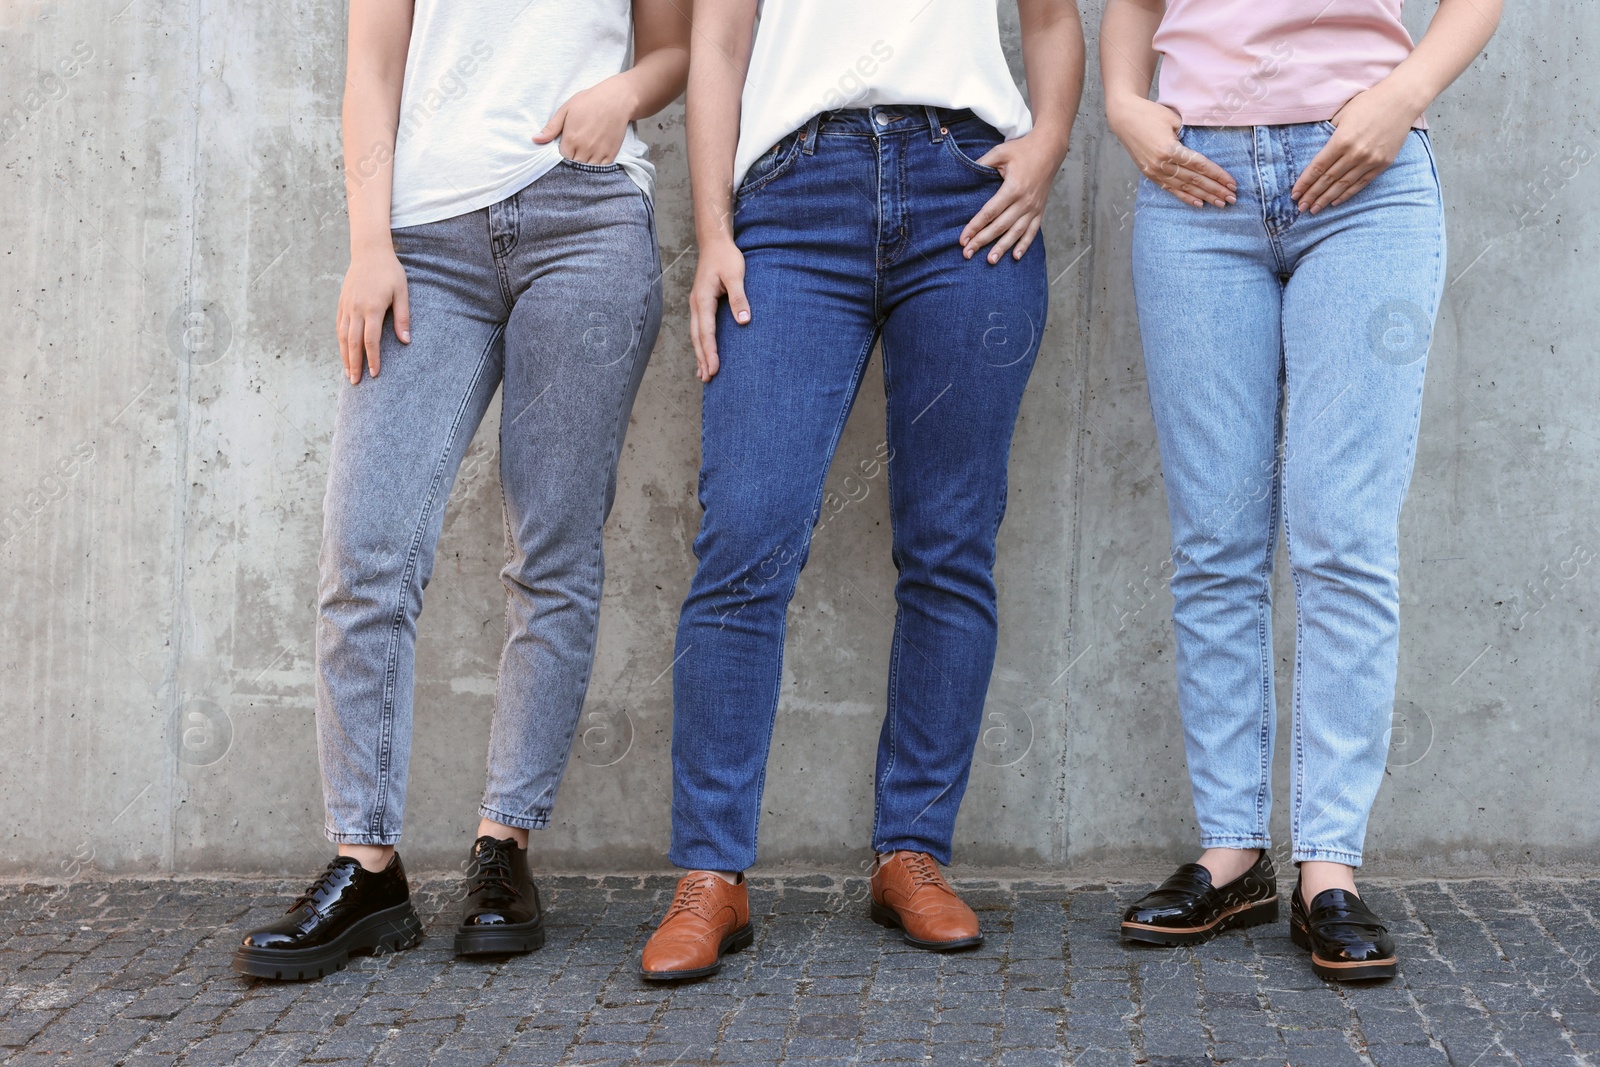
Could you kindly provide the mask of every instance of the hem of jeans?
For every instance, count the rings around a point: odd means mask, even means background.
[[[532,830],[542,830],[548,827],[552,809],[536,810],[530,814],[512,815],[485,805],[480,805],[479,812],[480,817],[514,828]]]
[[[1352,852],[1336,849],[1304,848],[1296,847],[1292,853],[1292,862],[1296,864],[1310,861],[1315,862],[1331,862],[1359,868],[1362,863],[1362,855],[1358,852]]]
[[[1256,849],[1270,849],[1272,845],[1270,837],[1265,835],[1251,836],[1233,836],[1203,835],[1200,840],[1201,848]]]
[[[385,833],[381,834],[367,833],[345,833],[337,832],[330,828],[325,828],[325,836],[331,843],[377,846],[394,846],[399,844],[401,835],[397,833]]]
[[[728,873],[744,873],[754,865],[753,857],[749,863],[728,862],[717,858],[701,855],[697,857],[708,862],[693,862],[682,854],[668,852],[668,862],[673,866],[684,871],[712,871]]]
[[[872,847],[875,854],[886,854],[898,851],[925,853],[929,855],[942,866],[949,866],[953,860],[952,849],[948,846],[940,847],[932,846],[928,842],[911,839],[901,839],[892,838],[885,840],[875,841]]]

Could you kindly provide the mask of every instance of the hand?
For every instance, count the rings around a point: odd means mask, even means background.
[[[1394,161],[1417,116],[1380,84],[1351,98],[1334,116],[1335,133],[1307,166],[1295,183],[1292,194],[1300,210],[1315,214],[1325,207],[1344,203],[1368,184]]]
[[[964,258],[970,259],[979,249],[993,242],[986,259],[991,264],[997,264],[1009,248],[1015,261],[1021,259],[1038,233],[1044,209],[1055,177],[1066,154],[1066,142],[1057,144],[1035,131],[995,146],[975,162],[999,170],[1003,178],[1003,185],[964,228],[960,236]]]
[[[614,76],[574,95],[563,104],[543,129],[533,137],[534,143],[545,144],[560,138],[559,150],[563,157],[587,164],[604,165],[614,162],[633,117],[637,103],[627,83]]]
[[[373,378],[379,375],[382,328],[386,316],[392,306],[396,336],[404,344],[410,341],[408,290],[405,272],[392,249],[353,254],[342,286],[336,318],[341,360],[352,386],[361,382],[364,361]]]
[[[707,384],[719,369],[716,335],[717,312],[721,300],[725,295],[736,320],[741,326],[751,321],[751,310],[743,289],[745,267],[743,255],[729,236],[701,246],[696,272],[689,295],[691,334],[697,365],[697,378]]]
[[[1236,202],[1237,184],[1228,172],[1203,155],[1187,148],[1177,139],[1182,122],[1172,109],[1145,98],[1133,98],[1108,106],[1108,120],[1112,130],[1143,174],[1153,182],[1187,204],[1202,208],[1207,201],[1218,208]]]

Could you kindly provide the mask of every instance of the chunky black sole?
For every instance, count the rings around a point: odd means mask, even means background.
[[[1361,981],[1390,979],[1398,974],[1398,962],[1396,957],[1373,961],[1327,961],[1318,956],[1308,930],[1299,923],[1292,922],[1290,929],[1291,940],[1294,944],[1310,953],[1313,971],[1318,977],[1328,981]]]
[[[723,955],[742,950],[753,943],[753,925],[748,924],[724,938],[719,948],[716,962],[706,967],[673,971],[646,971],[641,964],[639,972],[641,978],[650,981],[673,981],[706,977],[716,974],[721,968]]]
[[[1279,913],[1279,899],[1275,896],[1267,900],[1243,906],[1225,913],[1206,926],[1191,928],[1165,928],[1152,925],[1127,922],[1121,923],[1121,935],[1123,943],[1171,947],[1202,943],[1228,930],[1252,927],[1277,921]]]
[[[939,942],[920,939],[909,934],[895,911],[874,901],[870,905],[870,919],[879,925],[900,930],[904,941],[918,948],[938,952],[950,952],[979,946],[985,941],[981,933],[972,937]]]
[[[353,954],[398,952],[419,944],[423,936],[423,927],[411,904],[407,903],[374,913],[356,922],[338,938],[325,945],[302,949],[261,949],[241,946],[232,956],[232,968],[236,973],[267,979],[294,981],[317,979],[345,967]]]
[[[546,940],[541,919],[529,923],[488,926],[462,925],[458,927],[454,942],[455,955],[463,957],[512,955],[528,953],[542,948]]]

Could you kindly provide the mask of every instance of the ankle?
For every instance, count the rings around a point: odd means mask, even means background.
[[[1299,864],[1299,887],[1303,905],[1308,906],[1322,892],[1334,888],[1342,889],[1360,898],[1354,880],[1354,868],[1348,865],[1326,861],[1304,861]]]
[[[499,840],[513,840],[518,848],[526,850],[529,845],[529,832],[526,828],[514,827],[481,817],[477,832],[477,837],[489,837]]]
[[[1223,886],[1242,876],[1258,862],[1263,852],[1261,848],[1238,848],[1212,847],[1204,850],[1197,862],[1211,874],[1213,886]]]
[[[372,873],[380,873],[387,869],[395,853],[395,847],[386,845],[340,844],[338,848],[338,855],[356,859],[363,869]]]
[[[686,872],[691,874],[696,873],[708,873],[714,875],[729,885],[739,885],[743,883],[744,879],[743,872],[735,872],[703,869],[694,871]]]

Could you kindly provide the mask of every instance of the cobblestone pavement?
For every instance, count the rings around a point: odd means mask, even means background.
[[[363,958],[319,983],[262,983],[230,973],[229,953],[243,929],[274,917],[301,886],[279,882],[131,881],[0,887],[0,1054],[8,1064],[436,1064],[463,1067],[497,1064],[868,1064],[899,1062],[1031,1065],[1376,1064],[1380,1066],[1600,1063],[1600,881],[1368,881],[1363,893],[1400,939],[1403,977],[1385,985],[1337,988],[1316,979],[1282,923],[1229,934],[1192,950],[1124,950],[1113,933],[1120,909],[1147,887],[957,879],[983,920],[988,940],[980,950],[945,957],[918,952],[867,920],[863,880],[808,875],[751,879],[758,940],[710,980],[667,987],[643,984],[634,973],[637,954],[671,892],[671,878],[546,878],[550,940],[541,952],[499,963],[456,962],[450,951],[459,890],[454,879],[431,879],[416,889],[429,934],[421,947],[389,957]]]

